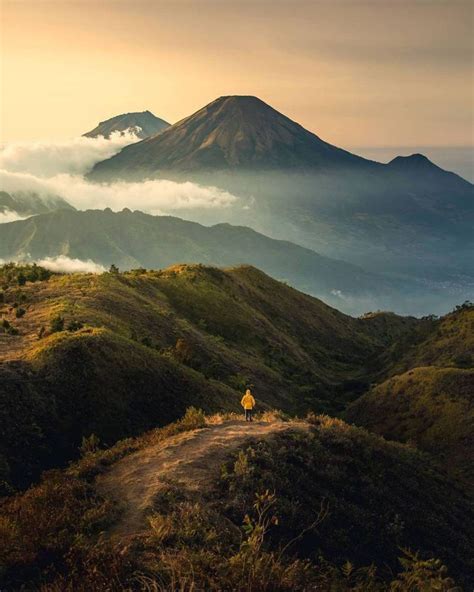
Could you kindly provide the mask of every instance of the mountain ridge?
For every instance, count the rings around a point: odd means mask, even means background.
[[[205,411],[238,409],[238,390],[248,383],[255,384],[262,407],[277,406],[289,410],[341,408],[367,386],[368,377],[387,363],[380,355],[390,343],[427,325],[427,321],[393,316],[387,326],[380,319],[355,319],[248,266],[224,270],[197,265],[177,265],[161,271],[138,270],[123,273],[38,275],[38,270],[7,265],[0,268],[3,299],[0,308],[4,322],[0,327],[0,359],[2,424],[1,480],[24,484],[42,467],[54,466],[75,455],[82,437],[92,433],[109,442],[174,419],[190,405],[200,405]],[[19,275],[30,279],[19,287]],[[64,320],[58,327],[52,321],[58,316]],[[18,442],[31,442],[26,448]]]
[[[110,210],[60,211],[0,226],[0,251],[4,259],[28,261],[63,255],[84,260],[90,260],[108,267],[113,263],[124,269],[136,267],[163,268],[176,263],[193,262],[226,266],[248,263],[261,268],[277,278],[290,282],[301,289],[319,295],[350,312],[365,312],[370,303],[377,301],[377,295],[384,300],[388,308],[396,287],[394,283],[380,276],[368,273],[359,267],[322,256],[315,252],[286,241],[275,240],[244,226],[234,226],[224,223],[208,227],[171,216],[152,216],[141,212],[125,209],[116,213]],[[356,301],[360,298],[367,300],[361,309]]]

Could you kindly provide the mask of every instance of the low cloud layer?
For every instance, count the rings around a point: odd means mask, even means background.
[[[19,172],[30,173],[38,177],[50,177],[58,174],[65,173],[80,175],[87,173],[97,162],[109,158],[120,151],[124,146],[140,140],[131,129],[123,133],[113,132],[108,140],[103,137],[93,138],[81,137],[59,142],[18,142],[6,144],[0,148],[0,168],[12,172]]]
[[[110,184],[96,184],[86,181],[83,177],[66,174],[57,175],[46,179],[25,173],[14,173],[0,170],[0,185],[4,191],[13,193],[18,192],[32,192],[43,198],[52,195],[56,195],[61,197],[78,209],[102,209],[109,207],[113,210],[120,210],[126,207],[137,209],[153,214],[161,214],[171,211],[198,207],[205,208],[224,207],[234,202],[236,198],[229,193],[214,187],[205,187],[189,182],[180,183],[164,180],[151,180],[138,183],[119,182]]]
[[[9,210],[5,210],[7,211],[0,212],[0,224],[7,223],[15,221],[24,219],[25,217],[21,216],[15,212]]]
[[[105,267],[100,264],[95,262],[91,259],[83,260],[60,255],[55,257],[47,257],[35,262],[40,266],[55,272],[74,273],[93,273],[98,274],[106,271]]]
[[[113,133],[110,140],[102,138],[76,138],[68,142],[38,142],[9,144],[0,148],[0,188],[12,194],[25,193],[34,193],[43,199],[49,196],[59,196],[78,209],[101,209],[109,207],[113,210],[120,210],[124,208],[139,209],[152,214],[162,214],[182,209],[226,207],[237,199],[229,193],[214,187],[201,186],[190,182],[178,183],[166,180],[150,180],[139,183],[120,182],[108,184],[96,184],[88,182],[84,176],[96,163],[113,155],[126,145],[137,140],[137,136],[130,130],[126,134]]]

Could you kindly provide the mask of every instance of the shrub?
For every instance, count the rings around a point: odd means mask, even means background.
[[[473,359],[471,354],[467,352],[466,353],[462,353],[455,356],[453,360],[455,365],[460,368],[471,368],[473,365]]]
[[[27,311],[23,308],[20,307],[16,309],[16,313],[15,314],[16,318],[20,318],[24,316],[26,312]]]
[[[206,425],[206,418],[204,412],[200,409],[193,407],[189,407],[186,411],[185,415],[180,421],[181,428],[185,430],[190,430],[204,428]]]
[[[100,441],[99,437],[92,433],[89,437],[83,436],[80,448],[79,449],[83,457],[89,454],[93,454],[99,450],[100,446]]]
[[[68,324],[66,328],[68,332],[74,332],[79,330],[83,328],[83,323],[79,321],[73,320],[71,320]]]
[[[60,332],[64,330],[64,319],[61,315],[57,315],[51,319],[50,324],[50,329],[51,333]]]
[[[151,337],[147,336],[141,338],[140,343],[145,346],[148,347],[152,347],[153,344],[152,341]]]
[[[447,567],[438,559],[433,558],[422,560],[419,555],[408,550],[404,550],[404,555],[398,559],[403,567],[403,572],[401,572],[395,581],[391,583],[390,592],[461,592],[461,588],[457,587],[452,579],[447,576]]]

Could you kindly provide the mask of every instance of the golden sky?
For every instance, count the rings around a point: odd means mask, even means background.
[[[473,74],[474,2],[450,0],[305,0],[167,0],[0,0],[2,45],[0,134],[2,141],[67,138],[86,132],[100,121],[120,113],[147,109],[173,123],[223,94],[254,94],[330,142],[340,146],[473,145],[473,115],[474,85]]]

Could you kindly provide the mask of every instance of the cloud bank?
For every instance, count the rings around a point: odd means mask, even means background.
[[[7,223],[19,220],[25,219],[25,217],[18,214],[17,213],[10,210],[5,210],[7,211],[0,212],[0,224]]]
[[[95,163],[108,158],[119,152],[123,147],[140,139],[131,129],[122,133],[114,131],[108,140],[101,136],[97,138],[80,137],[69,140],[56,142],[18,142],[5,144],[0,149],[0,168],[12,172],[25,172],[40,177],[50,177],[58,174],[65,173],[76,175],[82,175],[89,171]]]
[[[22,192],[33,192],[43,199],[54,194],[61,197],[78,209],[102,209],[109,207],[113,210],[120,210],[126,207],[133,209],[139,209],[152,214],[161,214],[171,211],[192,208],[205,208],[224,207],[234,202],[236,198],[231,194],[214,187],[206,187],[189,182],[177,183],[165,180],[151,180],[138,183],[119,182],[108,184],[96,184],[86,181],[83,177],[63,174],[45,179],[26,173],[13,173],[2,170],[0,174],[0,187],[9,193]]]
[[[21,259],[4,259],[0,258],[0,265],[12,262],[19,264],[31,264],[35,263],[40,266],[58,273],[90,273],[99,274],[105,272],[106,268],[102,265],[90,259],[83,260],[62,255],[51,257],[46,257],[38,260],[34,260],[28,257]]]
[[[35,194],[44,199],[51,196],[59,196],[78,209],[102,209],[109,207],[113,210],[120,210],[124,208],[139,209],[152,214],[162,214],[182,209],[227,207],[236,200],[235,196],[218,188],[202,186],[189,182],[178,183],[166,180],[149,180],[138,183],[121,182],[106,184],[95,184],[85,180],[84,175],[98,162],[112,156],[124,146],[138,140],[132,129],[122,134],[118,132],[112,134],[111,139],[82,137],[62,142],[46,142],[14,143],[0,147],[0,189],[13,194]]]
[[[55,272],[74,273],[89,273],[100,274],[107,270],[100,264],[95,262],[91,259],[83,260],[60,255],[55,257],[47,257],[36,261],[37,265]]]

